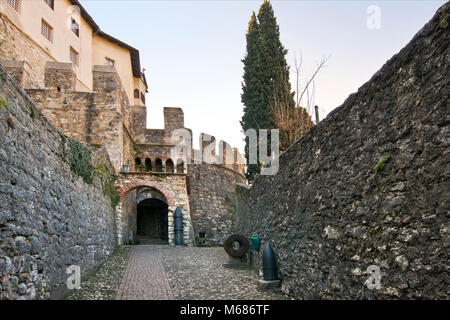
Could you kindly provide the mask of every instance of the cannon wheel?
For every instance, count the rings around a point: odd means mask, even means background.
[[[237,258],[243,257],[249,249],[250,247],[248,239],[244,236],[239,234],[233,234],[225,240],[224,244],[224,248],[227,253],[231,256]],[[234,248],[233,245],[234,242],[236,242],[239,244],[239,248]]]

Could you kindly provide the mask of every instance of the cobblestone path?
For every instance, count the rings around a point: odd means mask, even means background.
[[[117,293],[116,299],[121,300],[166,300],[173,299],[172,292],[165,272],[158,254],[157,246],[151,246],[144,245],[133,247],[127,267],[124,273],[123,278]]]
[[[254,271],[248,270],[226,269],[223,265],[227,263],[227,257],[223,248],[219,247],[210,248],[194,247],[178,247],[159,245],[141,245],[132,247],[132,252],[119,289],[117,293],[116,299],[133,299],[138,300],[147,299],[151,300],[172,299],[215,300],[227,299],[234,300],[248,300],[255,299],[262,300],[285,299],[291,299],[280,292],[264,292],[259,290],[257,282],[258,278]]]

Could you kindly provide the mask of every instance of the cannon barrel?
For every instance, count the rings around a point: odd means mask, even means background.
[[[278,280],[278,273],[276,263],[276,258],[273,250],[269,243],[267,244],[264,249],[262,258],[263,270],[263,279],[267,281],[274,280]]]
[[[182,245],[183,222],[183,217],[182,213],[181,208],[177,207],[174,214],[174,231],[175,241],[175,245]]]

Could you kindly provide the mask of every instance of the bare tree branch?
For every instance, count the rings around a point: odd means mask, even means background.
[[[310,78],[306,84],[304,89],[300,96],[300,101],[311,83],[319,72],[325,65],[326,63],[329,59],[329,57],[322,57],[321,61],[317,67],[311,78]]]

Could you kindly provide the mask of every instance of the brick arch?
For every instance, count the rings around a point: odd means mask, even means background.
[[[121,199],[125,199],[123,198],[131,191],[137,188],[142,187],[149,187],[157,189],[160,192],[164,195],[167,200],[169,206],[173,206],[174,204],[174,196],[171,192],[167,191],[159,184],[154,182],[142,180],[132,180],[132,181],[122,184],[118,190],[118,193]]]

